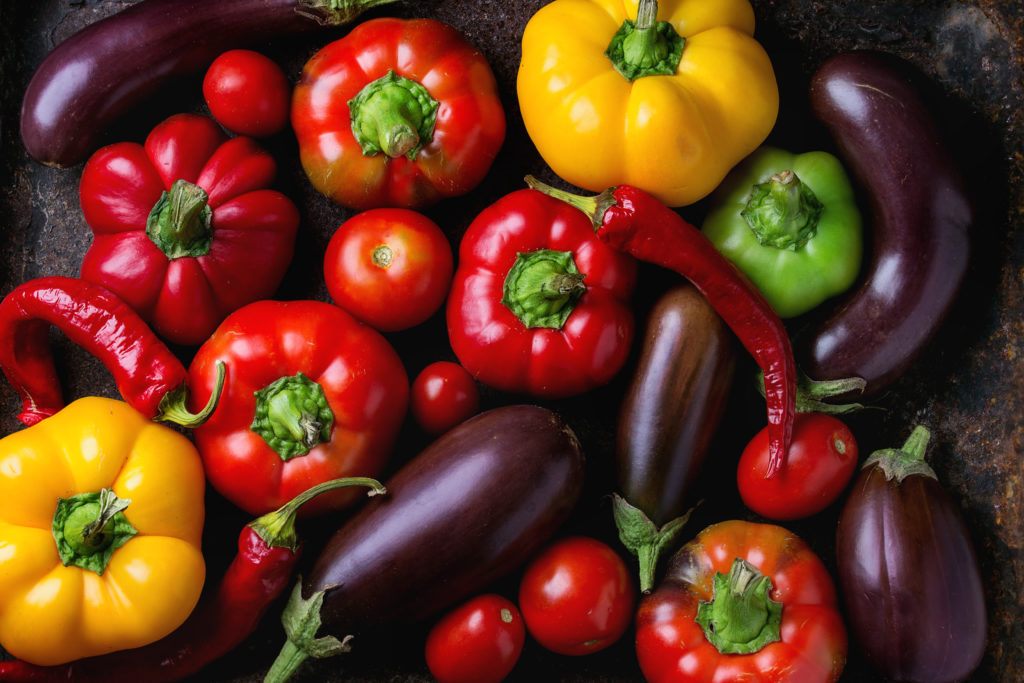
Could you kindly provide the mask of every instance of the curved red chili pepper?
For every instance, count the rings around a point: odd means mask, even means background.
[[[329,481],[308,490],[277,510],[261,517],[244,527],[238,538],[238,552],[213,594],[202,601],[184,624],[168,636],[147,646],[79,660],[56,666],[37,666],[20,660],[0,661],[0,680],[18,683],[72,681],[85,683],[127,680],[142,680],[153,683],[178,680],[194,674],[210,663],[231,651],[253,632],[266,611],[289,583],[300,553],[300,546],[294,530],[296,513],[301,506],[321,493],[346,486],[368,486],[370,496],[386,493],[385,488],[375,480],[367,478],[349,478]]]
[[[692,282],[736,335],[764,373],[770,443],[770,461],[764,478],[773,478],[782,466],[791,438],[795,414],[796,366],[788,334],[781,320],[761,294],[731,262],[719,253],[703,233],[687,222],[677,213],[643,190],[627,185],[611,188],[594,197],[580,197],[547,186],[531,177],[526,178],[528,185],[577,207],[590,217],[598,237],[613,247],[638,259],[673,270]]]
[[[149,418],[173,421],[184,426],[194,426],[205,420],[213,410],[219,397],[218,391],[203,410],[194,414],[187,411],[185,381],[188,374],[182,363],[155,335],[145,322],[118,297],[103,287],[75,278],[53,276],[31,280],[17,287],[0,302],[0,368],[22,398],[24,411],[18,417],[25,425],[32,425],[57,412],[64,406],[60,383],[49,346],[48,327],[53,324],[70,339],[97,357],[110,371],[124,400]]]

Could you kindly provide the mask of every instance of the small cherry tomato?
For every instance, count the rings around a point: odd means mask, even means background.
[[[740,495],[747,507],[764,517],[775,520],[792,520],[805,518],[821,511],[837,499],[851,478],[858,460],[858,446],[849,428],[839,419],[823,413],[799,413],[794,424],[792,441],[784,464],[776,476],[770,479],[764,479],[768,461],[768,435],[766,427],[750,441],[742,453],[738,466],[737,479]]]
[[[519,605],[529,633],[544,647],[554,652],[569,655],[583,655],[598,651],[616,642],[631,624],[635,593],[631,575],[622,559],[611,547],[595,539],[584,537],[569,537],[556,542],[529,563],[520,584]]]
[[[283,130],[289,119],[291,87],[283,71],[274,61],[259,53],[250,50],[236,49],[225,52],[215,59],[207,71],[202,86],[204,98],[214,118],[227,129],[233,132],[254,137],[266,137]]]
[[[498,683],[512,671],[522,651],[525,638],[525,630],[521,614],[512,602],[499,595],[485,594],[473,598],[442,617],[430,631],[426,642],[425,653],[428,667],[439,683]]]
[[[479,392],[476,384],[469,372],[459,364],[447,361],[439,361],[431,364],[422,370],[413,382],[411,397],[411,407],[415,420],[426,432],[436,435],[444,432],[474,415],[479,409]]]
[[[423,322],[438,310],[446,297],[453,273],[453,258],[450,244],[441,229],[426,216],[408,209],[372,209],[356,215],[341,225],[331,238],[325,254],[324,273],[327,288],[334,302],[362,321],[381,331],[403,330]]]

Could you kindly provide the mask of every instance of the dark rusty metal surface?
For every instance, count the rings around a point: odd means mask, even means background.
[[[806,85],[812,71],[829,55],[850,48],[876,48],[902,56],[918,66],[934,89],[935,112],[964,171],[979,206],[971,270],[953,312],[930,347],[904,378],[876,403],[880,408],[849,418],[864,453],[901,442],[914,424],[924,423],[934,431],[930,459],[944,484],[961,502],[981,559],[990,617],[988,652],[973,681],[1024,681],[1024,484],[1021,465],[1024,446],[1024,215],[1024,12],[1018,0],[902,0],[869,6],[849,0],[764,0],[755,2],[759,37],[773,58],[782,92],[782,112],[769,142],[797,150],[831,147],[831,141],[806,111]],[[29,278],[50,274],[75,275],[90,238],[76,199],[81,167],[64,170],[44,168],[27,157],[17,136],[18,110],[27,79],[48,51],[79,28],[132,3],[127,1],[0,0],[0,156],[0,295]],[[367,15],[432,16],[454,25],[484,52],[496,70],[509,126],[508,138],[494,168],[477,191],[427,210],[455,242],[476,213],[496,198],[521,186],[526,172],[554,181],[523,131],[514,94],[520,35],[528,18],[545,0],[506,1],[492,0],[407,0]],[[628,369],[615,382],[581,399],[548,403],[579,432],[589,459],[587,494],[565,531],[592,534],[614,543],[607,502],[614,417]],[[280,298],[327,298],[320,274],[323,251],[332,232],[350,214],[316,194],[303,177],[290,133],[267,142],[282,166],[277,186],[296,200],[303,214],[296,260],[279,292]],[[763,420],[763,403],[747,386],[737,382],[721,429],[697,487],[705,500],[690,526],[694,534],[703,525],[729,517],[756,518],[741,506],[732,479],[740,448]],[[309,663],[295,680],[428,681],[421,650],[425,626],[358,638],[354,652],[341,660]],[[637,681],[640,677],[628,635],[612,649],[584,658],[558,657],[529,642],[512,679],[526,681]],[[238,652],[209,668],[198,680],[259,681],[282,641],[277,605]],[[154,124],[172,112],[203,111],[198,78],[180,81],[124,121],[108,139],[141,139]],[[104,368],[55,333],[52,337],[67,396],[117,394]],[[232,554],[238,529],[249,519],[210,492],[206,536],[210,579],[215,579]],[[441,315],[411,331],[389,335],[412,376],[433,359],[452,358]],[[279,61],[293,80],[310,54],[345,31],[329,30],[256,47]],[[788,525],[811,543],[831,568],[836,506],[812,519]],[[639,316],[672,277],[644,269],[636,304]],[[413,456],[426,442],[410,421],[403,429],[392,467]],[[0,429],[16,430],[17,400],[7,382],[0,382]],[[877,681],[853,645],[843,681]],[[303,527],[310,558],[336,521],[324,520]],[[483,390],[484,408],[522,399]],[[515,575],[493,588],[514,598]],[[681,210],[692,221],[700,220],[702,205]],[[186,362],[192,350],[177,349]]]

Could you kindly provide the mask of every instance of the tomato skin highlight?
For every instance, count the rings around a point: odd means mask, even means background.
[[[742,499],[748,508],[767,518],[780,521],[802,519],[821,512],[838,498],[851,479],[858,461],[858,445],[850,429],[838,418],[822,413],[798,413],[794,426],[793,438],[785,464],[773,479],[765,479],[768,462],[768,434],[765,428],[748,443],[741,456],[737,470],[737,482]]]
[[[625,632],[632,621],[635,598],[635,586],[630,572],[621,558],[612,548],[599,540],[575,535],[557,541],[539,554],[528,566],[520,584],[519,605],[530,635],[547,650],[566,655],[584,655],[601,650],[615,643]]]
[[[289,121],[291,87],[282,69],[277,63],[260,53],[249,50],[235,49],[223,53],[215,59],[207,71],[202,84],[203,95],[213,117],[224,127],[233,132],[254,137],[268,137],[283,130]]]
[[[461,365],[448,361],[437,361],[425,367],[415,379],[411,388],[410,405],[414,417],[422,429],[430,434],[438,435],[459,424],[478,412],[480,403],[479,390],[471,375]]]
[[[522,616],[515,604],[500,595],[484,594],[470,599],[444,616],[433,626],[428,635],[425,648],[426,661],[432,675],[441,683],[498,683],[507,677],[519,659],[525,640],[525,628]]]
[[[333,301],[361,321],[380,331],[397,331],[407,329],[423,322],[440,309],[447,295],[453,272],[453,258],[451,246],[441,228],[426,216],[408,209],[373,209],[356,215],[341,225],[329,241],[324,260],[324,277],[328,291]]]

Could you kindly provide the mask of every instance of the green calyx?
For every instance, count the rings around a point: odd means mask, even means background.
[[[212,222],[212,211],[208,204],[208,196],[205,190],[197,185],[183,180],[176,180],[169,191],[164,191],[152,209],[147,220],[146,233],[150,240],[171,260],[186,256],[198,257],[209,253],[213,235]]]
[[[280,683],[287,680],[308,657],[326,658],[349,652],[352,635],[339,640],[331,636],[316,637],[322,623],[320,613],[327,590],[320,590],[307,599],[302,597],[302,582],[300,576],[282,613],[281,621],[288,638],[264,679],[264,683]]]
[[[579,272],[571,252],[541,249],[527,253],[519,253],[504,282],[502,303],[512,311],[528,329],[543,327],[554,329],[561,329],[586,289],[583,283],[585,275]]]
[[[340,26],[351,22],[368,9],[396,1],[394,0],[297,0],[295,12],[325,26]]]
[[[59,497],[52,522],[52,531],[63,566],[73,565],[100,575],[105,571],[115,550],[123,545],[138,533],[122,512],[131,503],[130,499],[120,499],[109,488],[102,491],[79,494],[66,499]]]
[[[605,53],[617,71],[630,82],[646,76],[659,75],[672,75],[676,73],[687,40],[678,34],[672,25],[666,21],[657,21],[657,0],[641,0],[636,21],[625,20],[613,37]]]
[[[296,551],[299,543],[295,530],[296,517],[300,508],[314,498],[324,493],[342,488],[357,486],[369,487],[368,496],[382,495],[387,492],[384,486],[377,480],[365,477],[350,477],[332,480],[313,486],[286,503],[281,507],[256,519],[248,525],[264,542],[269,547],[281,547]]]
[[[643,511],[629,503],[626,499],[614,493],[612,499],[614,521],[616,525],[620,541],[627,550],[638,558],[641,591],[646,594],[653,590],[656,571],[659,560],[666,550],[673,547],[689,519],[692,510],[658,527],[646,515]]]
[[[894,481],[898,484],[911,475],[918,475],[937,479],[935,472],[925,461],[925,456],[930,438],[930,431],[923,426],[917,425],[902,447],[898,449],[884,449],[873,452],[864,462],[863,469],[876,464],[885,474],[887,481]]]
[[[707,639],[723,654],[754,654],[769,644],[781,640],[781,621],[783,604],[770,599],[771,580],[750,563],[740,558],[736,558],[728,575],[716,573],[713,579],[713,596],[711,601],[701,601],[697,613],[696,621],[702,628]]]
[[[753,185],[745,207],[740,213],[761,244],[765,246],[796,251],[804,246],[816,234],[819,220],[824,207],[807,184],[801,181],[793,171],[785,170],[775,174],[766,182]]]
[[[439,104],[422,85],[391,70],[384,76],[368,84],[348,103],[353,135],[367,157],[383,153],[392,159],[404,156],[413,161],[421,148],[432,140]]]
[[[255,392],[256,400],[255,416],[250,429],[262,437],[269,446],[285,461],[306,454],[317,445],[329,441],[334,417],[321,386],[300,373],[293,376],[280,378],[262,389]]]

